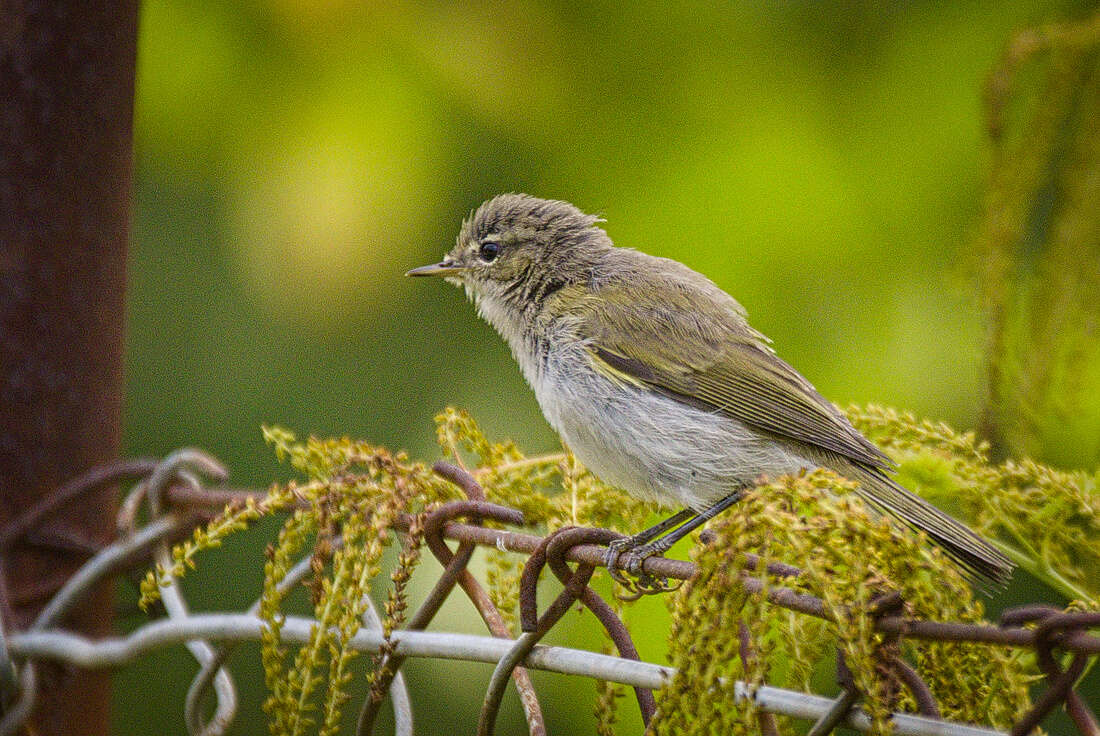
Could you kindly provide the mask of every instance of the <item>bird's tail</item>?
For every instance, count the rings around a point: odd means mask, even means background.
[[[966,526],[890,479],[881,470],[863,467],[856,475],[860,483],[859,493],[868,501],[916,529],[923,531],[973,577],[1001,586],[1011,577],[1014,565],[1008,558],[987,541]]]

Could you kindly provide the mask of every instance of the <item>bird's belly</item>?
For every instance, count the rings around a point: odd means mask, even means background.
[[[544,414],[579,460],[602,480],[637,497],[670,506],[686,506],[699,510],[763,476],[773,477],[816,466],[789,445],[722,414],[707,412],[666,396],[604,377],[583,363],[551,360],[535,392]]]

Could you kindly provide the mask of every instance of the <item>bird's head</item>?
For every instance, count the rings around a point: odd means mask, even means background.
[[[568,284],[587,282],[601,253],[612,247],[610,239],[598,225],[600,218],[582,212],[568,202],[540,199],[524,194],[502,194],[484,203],[464,221],[455,246],[441,262],[411,270],[406,276],[444,276],[449,282],[465,287],[468,293],[479,302],[488,299],[506,306],[525,310],[533,304],[537,307],[550,294]]]

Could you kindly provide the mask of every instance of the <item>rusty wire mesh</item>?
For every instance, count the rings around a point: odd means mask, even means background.
[[[653,691],[667,684],[674,673],[669,667],[640,661],[629,631],[611,606],[588,583],[596,567],[604,565],[605,545],[620,535],[607,529],[568,527],[544,537],[481,526],[484,519],[517,526],[523,519],[520,511],[488,502],[474,477],[458,467],[440,461],[433,469],[463,491],[467,499],[443,504],[425,515],[423,540],[444,570],[405,628],[385,638],[378,614],[369,605],[363,628],[349,645],[359,651],[383,653],[379,672],[389,673],[371,690],[390,694],[397,735],[413,734],[411,699],[399,670],[406,657],[434,657],[493,663],[495,667],[483,704],[477,733],[493,734],[498,709],[509,680],[517,686],[530,734],[546,734],[546,725],[527,668],[591,677],[633,686],[641,719],[648,726],[656,710]],[[167,617],[146,624],[124,637],[92,641],[59,628],[65,616],[98,581],[169,556],[169,546],[226,504],[262,495],[256,491],[204,487],[196,470],[218,480],[225,472],[207,454],[183,449],[162,460],[140,459],[97,468],[69,483],[0,530],[0,556],[41,519],[96,488],[122,480],[144,478],[121,505],[118,541],[99,550],[52,598],[29,629],[15,632],[0,626],[0,734],[16,733],[33,709],[39,686],[36,662],[50,660],[86,668],[117,668],[156,649],[185,643],[200,666],[186,698],[185,721],[190,734],[222,734],[232,722],[238,706],[234,683],[224,664],[234,643],[259,639],[266,623],[257,616],[257,605],[243,613],[190,613],[179,586],[170,583],[163,596]],[[1081,736],[1100,736],[1098,721],[1076,688],[1090,661],[1100,655],[1100,639],[1087,631],[1100,625],[1099,612],[1065,612],[1044,604],[1006,610],[997,626],[904,618],[901,597],[888,593],[877,600],[874,622],[878,631],[892,638],[980,643],[1033,650],[1046,680],[1046,689],[1008,733],[1025,736],[1061,705]],[[871,721],[858,707],[859,695],[844,677],[842,660],[837,675],[843,691],[834,699],[772,687],[736,683],[736,698],[752,698],[762,711],[813,721],[811,736],[823,736],[841,724],[866,732]],[[468,565],[477,546],[490,546],[527,556],[520,583],[521,635],[516,639]],[[990,728],[942,721],[933,693],[914,668],[896,654],[884,664],[913,695],[919,714],[894,713],[893,730],[902,736],[993,736],[1002,732]],[[618,657],[538,643],[577,602],[590,610],[605,628],[618,652]],[[424,631],[457,586],[481,614],[491,637]],[[749,593],[763,593],[772,604],[810,616],[830,617],[823,600],[783,587],[769,586],[745,573],[739,581]],[[660,579],[687,580],[696,572],[693,563],[656,557],[645,560],[643,571]],[[547,566],[564,588],[540,614],[537,598],[537,583]],[[289,616],[280,632],[284,642],[306,642],[313,619]],[[371,696],[363,705],[358,722],[358,733],[371,733],[383,699]],[[297,586],[311,572],[308,555],[288,574],[281,586]],[[800,574],[797,568],[772,563],[767,568],[773,575],[790,578]],[[153,514],[143,526],[136,525],[137,507],[147,499]],[[212,691],[217,705],[211,718],[203,718],[200,703]],[[760,563],[750,558],[747,573]]]

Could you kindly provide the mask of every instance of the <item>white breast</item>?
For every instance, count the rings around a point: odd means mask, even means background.
[[[709,413],[660,394],[610,380],[592,368],[587,350],[579,346],[552,353],[545,372],[533,385],[544,415],[579,459],[602,480],[638,497],[675,507],[687,506],[699,510],[727,495],[740,486],[753,483],[763,475],[774,477],[817,466],[787,446],[723,414]]]
[[[595,370],[588,348],[563,323],[544,330],[546,344],[551,346],[544,357],[538,356],[516,314],[491,298],[479,297],[468,290],[480,313],[508,343],[545,416],[579,460],[600,479],[635,496],[671,507],[689,507],[699,510],[763,476],[775,477],[817,465],[799,454],[795,448],[723,414],[707,412],[658,393],[611,380]]]

